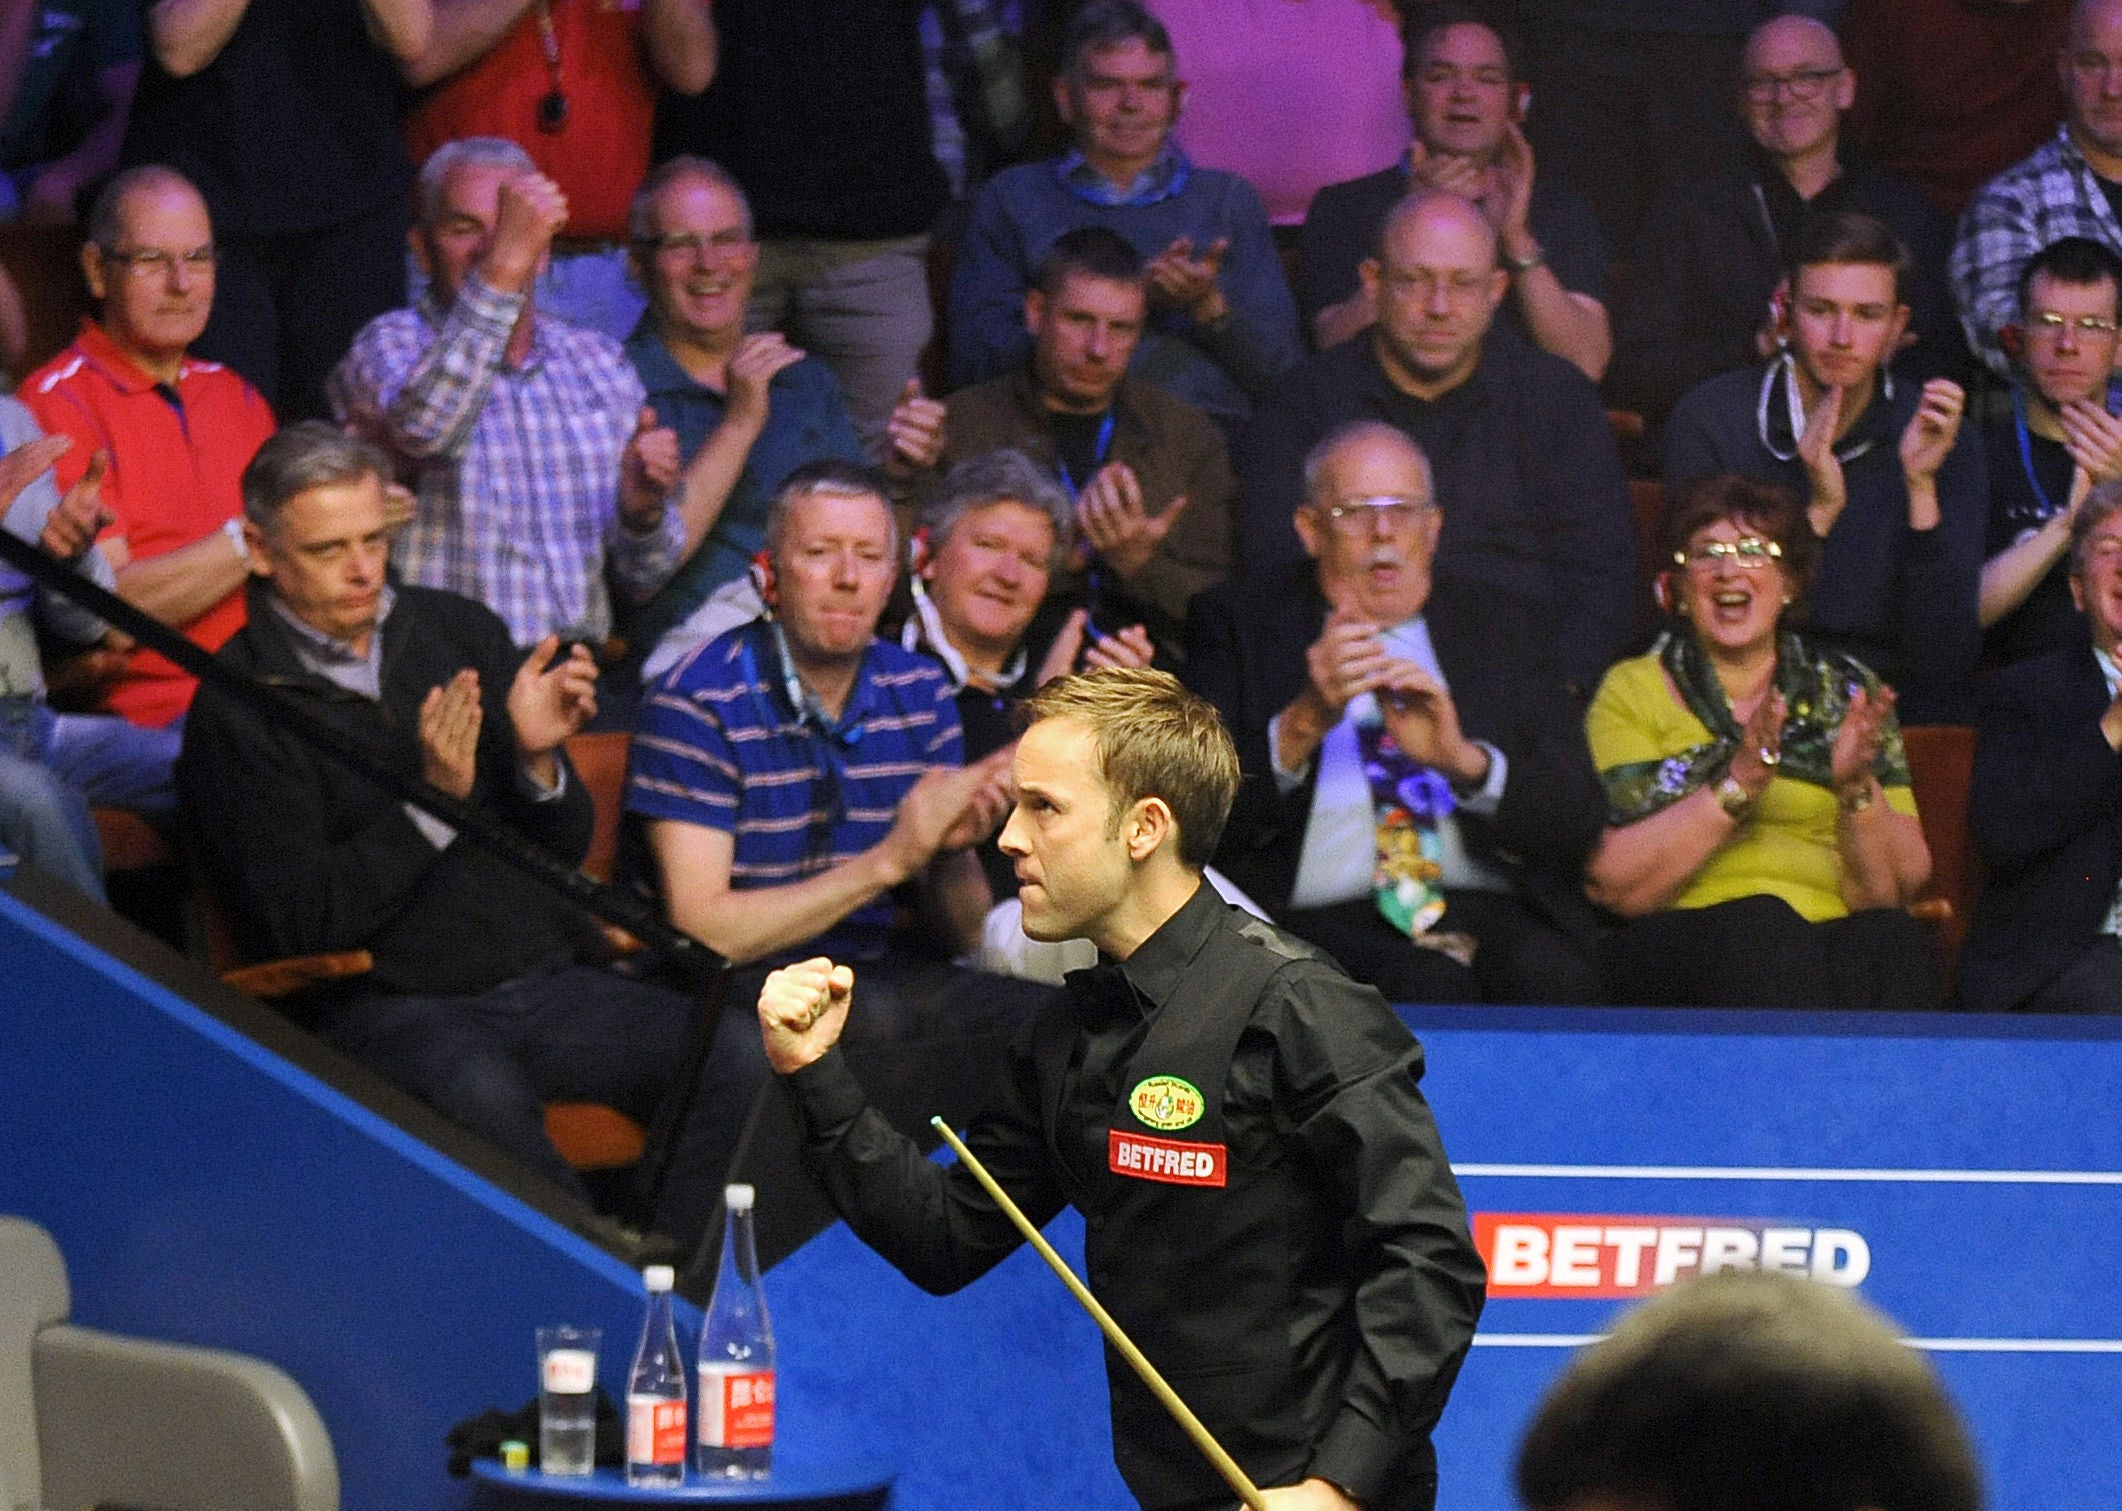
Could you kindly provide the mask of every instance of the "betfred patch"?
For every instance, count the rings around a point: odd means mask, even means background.
[[[1159,1074],[1139,1082],[1129,1095],[1129,1107],[1134,1116],[1145,1125],[1166,1132],[1181,1130],[1200,1120],[1205,1110],[1205,1099],[1196,1087],[1183,1078]]]
[[[1150,1137],[1109,1129],[1109,1167],[1114,1174],[1165,1183],[1220,1188],[1227,1184],[1227,1147],[1219,1143],[1191,1143]]]

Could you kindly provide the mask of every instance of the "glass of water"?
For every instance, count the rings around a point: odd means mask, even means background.
[[[540,1369],[540,1469],[548,1475],[587,1476],[593,1472],[595,1451],[595,1386],[601,1329],[563,1325],[537,1328],[536,1335]]]

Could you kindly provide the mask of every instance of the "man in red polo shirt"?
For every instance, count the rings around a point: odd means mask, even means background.
[[[47,433],[69,435],[76,444],[58,463],[58,485],[70,488],[99,452],[108,458],[101,498],[115,519],[101,541],[123,598],[214,651],[246,621],[242,593],[250,559],[241,529],[240,474],[276,424],[266,401],[231,369],[185,355],[206,324],[215,290],[215,247],[206,204],[187,179],[168,168],[146,166],[122,172],[96,197],[81,258],[89,289],[102,308],[67,349],[23,381],[17,393]],[[166,727],[185,714],[195,681],[154,652],[135,647],[119,677],[105,689],[104,705],[140,726]]]
[[[645,310],[644,295],[628,278],[625,256],[630,198],[647,172],[657,90],[690,96],[705,91],[716,70],[716,37],[706,0],[438,0],[430,44],[404,71],[414,85],[432,84],[406,118],[407,145],[416,165],[452,140],[492,135],[516,142],[564,193],[571,213],[534,293],[540,309],[623,341]]]

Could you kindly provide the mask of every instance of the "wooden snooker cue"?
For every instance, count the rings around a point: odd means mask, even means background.
[[[1099,1326],[1108,1341],[1118,1350],[1250,1511],[1269,1511],[1259,1490],[1054,1249],[939,1115],[929,1121],[1017,1228]]]

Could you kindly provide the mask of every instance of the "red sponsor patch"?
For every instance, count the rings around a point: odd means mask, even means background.
[[[1227,1147],[1219,1143],[1193,1143],[1157,1138],[1109,1129],[1109,1167],[1115,1174],[1167,1183],[1220,1188],[1227,1183]]]
[[[1827,1283],[1854,1288],[1870,1273],[1871,1253],[1867,1240],[1855,1230],[1770,1220],[1661,1215],[1476,1213],[1472,1232],[1489,1274],[1487,1294],[1492,1297],[1571,1299],[1623,1299],[1647,1295],[1688,1277],[1728,1269],[1771,1269],[1803,1274]]]

